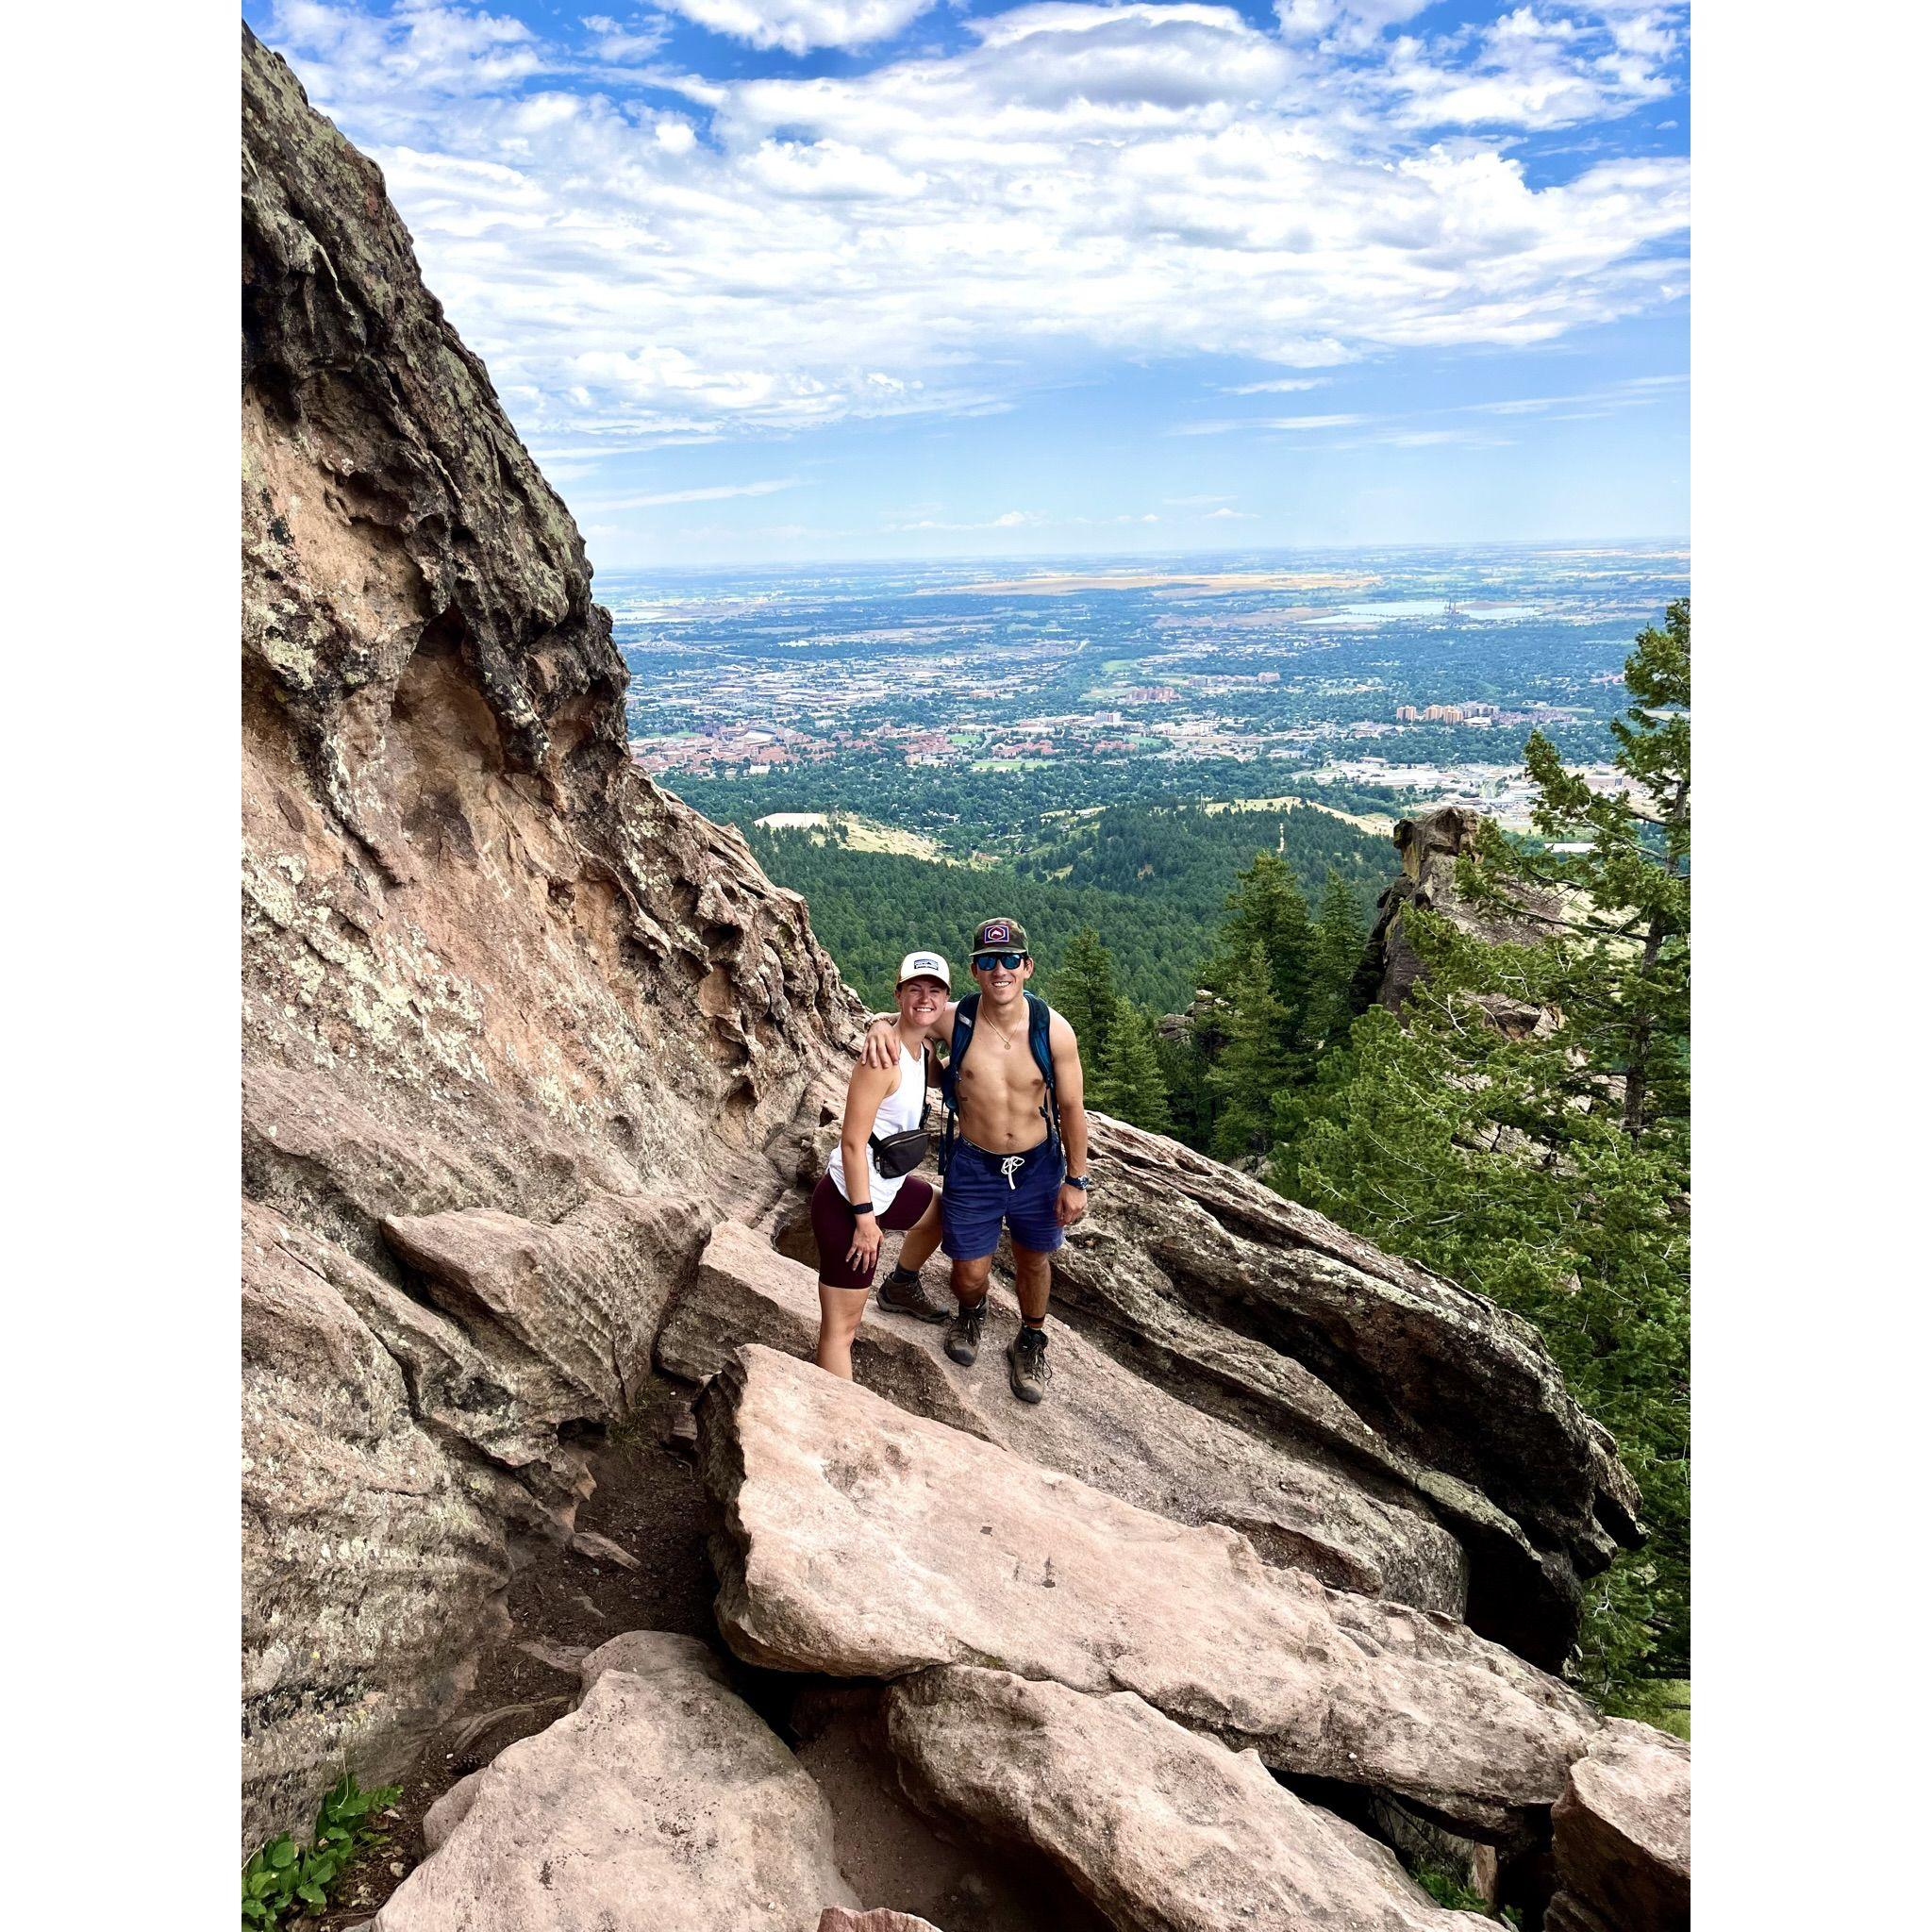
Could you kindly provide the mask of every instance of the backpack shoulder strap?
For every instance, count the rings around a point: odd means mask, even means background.
[[[963,996],[957,1004],[947,1061],[941,1074],[941,1087],[942,1100],[949,1112],[957,1106],[957,1084],[959,1068],[972,1039],[979,998],[977,991]]]
[[[939,1171],[942,1175],[949,1170],[958,1126],[957,1086],[959,1068],[972,1039],[979,995],[975,991],[957,1003],[948,1057],[941,1076],[940,1087],[944,1114],[944,1129],[938,1159]]]
[[[1028,991],[1024,995],[1027,1003],[1029,1045],[1035,1061],[1043,1077],[1046,1091],[1046,1102],[1042,1109],[1056,1141],[1060,1138],[1060,1122],[1050,1041],[1051,1008],[1047,1001]]]

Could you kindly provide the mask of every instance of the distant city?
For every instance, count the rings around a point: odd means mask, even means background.
[[[998,774],[1063,769],[1101,804],[1128,772],[1178,795],[1353,792],[1463,797],[1510,823],[1523,820],[1522,742],[1534,728],[1608,783],[1608,722],[1627,704],[1621,669],[1634,635],[1688,589],[1688,552],[1676,545],[1389,553],[1344,558],[1174,559],[1157,567],[1075,560],[1003,575],[974,565],[599,579],[633,676],[629,713],[634,758],[674,789],[700,783],[711,810],[735,782],[762,812],[845,807],[865,773]],[[1398,758],[1351,748],[1377,739],[1415,745]]]

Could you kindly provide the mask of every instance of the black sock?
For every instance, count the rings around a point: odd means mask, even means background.
[[[1043,1334],[1046,1318],[1044,1315],[1037,1318],[1026,1316],[1023,1314],[1023,1326],[1032,1332]]]

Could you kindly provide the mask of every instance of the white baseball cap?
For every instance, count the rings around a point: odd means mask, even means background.
[[[925,951],[915,951],[905,956],[900,966],[897,984],[902,985],[911,978],[924,976],[937,978],[950,991],[950,974],[946,960],[937,953]]]

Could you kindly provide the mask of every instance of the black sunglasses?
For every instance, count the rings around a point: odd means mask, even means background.
[[[991,970],[995,967],[1013,972],[1031,956],[1025,952],[1008,952],[974,955],[972,963],[974,969]]]

